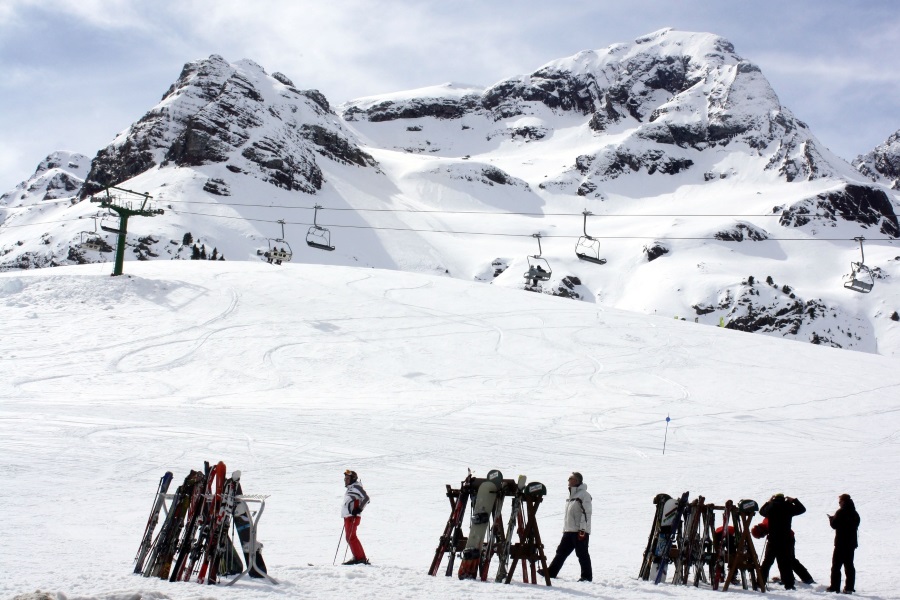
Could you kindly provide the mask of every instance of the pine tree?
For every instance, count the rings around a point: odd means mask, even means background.
[[[201,254],[200,250],[195,243],[194,245],[193,243],[192,250],[191,260],[198,260],[201,258]]]
[[[215,246],[209,260],[217,260],[218,254],[217,248]]]
[[[192,244],[193,242],[193,237],[191,233],[190,232],[186,232],[183,237],[182,244],[183,246],[187,246]]]
[[[205,244],[201,244],[200,257],[200,259],[206,260],[207,258],[207,252],[206,254]]]

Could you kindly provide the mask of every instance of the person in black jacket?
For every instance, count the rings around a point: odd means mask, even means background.
[[[799,500],[785,496],[779,493],[775,495],[760,508],[760,514],[768,519],[768,542],[778,567],[781,580],[786,590],[794,589],[795,581],[793,572],[794,554],[794,538],[791,526],[793,517],[804,513],[806,509]],[[768,579],[768,572],[763,572],[764,577]]]
[[[855,579],[854,554],[858,544],[858,537],[857,533],[860,522],[860,517],[849,494],[843,494],[839,496],[839,508],[834,515],[828,515],[831,527],[835,530],[834,548],[831,571],[831,583],[828,592],[838,592],[841,584],[841,567],[843,566],[846,576],[846,580],[843,593],[848,594],[855,592]]]

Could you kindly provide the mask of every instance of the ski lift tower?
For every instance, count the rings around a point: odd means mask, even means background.
[[[133,216],[150,217],[163,214],[163,209],[154,208],[150,202],[153,198],[148,194],[111,186],[108,186],[103,192],[91,197],[91,202],[98,202],[103,207],[117,214],[119,220],[118,229],[104,228],[117,234],[116,256],[112,276],[118,276],[123,274],[123,269],[128,219]],[[115,189],[116,194],[109,191]]]

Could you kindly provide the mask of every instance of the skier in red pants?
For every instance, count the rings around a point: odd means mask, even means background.
[[[343,563],[345,565],[370,564],[364,550],[357,536],[357,529],[361,519],[360,515],[370,499],[359,481],[357,473],[347,469],[344,473],[344,484],[346,488],[342,508],[342,516],[344,520],[345,537],[353,558]]]

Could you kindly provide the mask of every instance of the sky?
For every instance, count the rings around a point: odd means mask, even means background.
[[[733,2],[648,0],[617,2],[561,0],[485,1],[348,0],[333,2],[258,0],[251,4],[241,0],[0,0],[0,192],[9,190],[31,175],[42,158],[54,150],[71,150],[92,156],[157,103],[179,74],[184,63],[218,53],[231,62],[249,57],[270,72],[283,72],[301,89],[319,88],[333,105],[363,96],[416,88],[451,81],[487,86],[509,77],[531,72],[547,62],[587,49],[598,49],[666,27],[716,33],[731,41],[740,55],[760,66],[783,103],[807,124],[820,141],[846,160],[867,152],[900,128],[900,11],[893,0],[849,2],[838,0]]]

